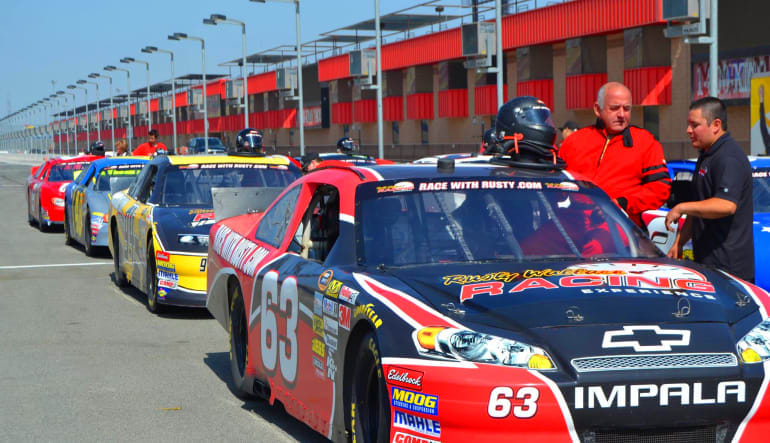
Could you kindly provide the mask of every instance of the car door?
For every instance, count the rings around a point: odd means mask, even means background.
[[[327,436],[334,411],[334,400],[341,387],[336,385],[339,314],[338,304],[335,299],[341,285],[325,262],[334,241],[329,235],[339,231],[327,223],[332,218],[338,225],[339,205],[335,208],[336,189],[327,185],[305,183],[300,197],[287,226],[275,222],[266,214],[256,233],[256,239],[280,248],[285,254],[258,274],[252,296],[252,311],[260,308],[259,326],[253,329],[262,365],[283,404],[302,404],[305,408],[288,411]],[[278,231],[284,232],[279,241],[268,235]],[[277,342],[267,338],[278,336]],[[277,204],[272,210],[281,209]]]
[[[85,236],[91,234],[86,229],[86,224],[84,219],[86,210],[86,193],[87,185],[92,182],[95,173],[95,169],[92,165],[88,170],[74,181],[72,187],[71,204],[69,218],[70,229],[77,241],[85,244]],[[90,219],[88,222],[90,230]]]
[[[126,274],[131,282],[142,282],[143,271],[146,265],[143,261],[145,257],[146,222],[148,207],[147,201],[153,189],[158,170],[158,166],[154,164],[148,164],[143,170],[134,186],[126,193],[126,198],[119,210],[119,227],[124,239],[121,244],[121,257],[125,257]]]

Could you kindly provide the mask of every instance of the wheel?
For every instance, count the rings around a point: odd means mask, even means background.
[[[388,441],[390,434],[390,412],[385,382],[382,373],[379,352],[376,339],[373,333],[369,330],[363,337],[360,343],[358,351],[354,354],[355,358],[350,403],[350,428],[352,432],[352,441],[365,442],[373,442]]]
[[[74,244],[74,241],[71,235],[71,233],[69,225],[68,212],[65,207],[64,222],[64,233],[65,245],[70,246]]]
[[[94,248],[92,245],[91,235],[90,216],[90,210],[88,210],[85,217],[84,222],[84,231],[83,229],[84,243],[83,241],[85,254],[90,257],[94,255]]]
[[[154,246],[152,240],[149,240],[147,247],[147,274],[146,278],[147,288],[147,306],[149,311],[157,314],[163,312],[163,305],[157,302],[158,281],[155,260]]]
[[[229,354],[232,379],[235,393],[239,398],[244,399],[253,398],[245,372],[248,360],[248,328],[243,299],[240,287],[236,284],[231,292],[231,297],[228,322],[228,328],[230,344],[230,350]]]
[[[42,232],[47,232],[48,230],[48,226],[43,222],[42,215],[42,206],[43,205],[39,204],[38,213],[38,229]]]
[[[113,256],[114,268],[115,282],[118,287],[124,287],[128,285],[128,282],[125,274],[121,271],[120,266],[120,252],[119,235],[116,228],[111,230],[112,237],[113,241]]]

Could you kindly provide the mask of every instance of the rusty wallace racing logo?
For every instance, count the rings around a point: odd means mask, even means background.
[[[423,372],[396,366],[390,366],[386,378],[389,384],[422,391],[422,381],[424,374]]]

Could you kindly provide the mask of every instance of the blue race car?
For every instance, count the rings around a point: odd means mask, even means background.
[[[127,188],[135,181],[139,173],[148,159],[144,157],[115,157],[101,159],[93,162],[85,172],[79,175],[77,179],[67,186],[65,191],[64,230],[66,244],[70,245],[76,242],[83,244],[86,255],[92,256],[96,247],[108,247],[107,215],[112,194]]]
[[[752,170],[753,182],[753,227],[755,262],[755,284],[765,289],[770,289],[770,264],[770,157],[749,157]],[[666,230],[664,225],[665,215],[669,208],[678,202],[691,200],[689,188],[695,171],[695,160],[690,160],[668,162],[669,173],[672,179],[672,196],[667,204],[659,210],[647,211],[643,217],[652,240],[666,253],[673,243],[675,235]],[[685,253],[687,258],[687,246],[685,246]]]

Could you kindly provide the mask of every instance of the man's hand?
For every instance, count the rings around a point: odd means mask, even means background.
[[[675,232],[675,228],[671,225],[674,223],[678,223],[683,214],[681,210],[680,205],[676,205],[670,210],[666,216],[665,223],[666,228],[671,232]]]
[[[667,256],[674,259],[680,259],[680,254],[679,237],[677,234],[676,240],[667,253]]]

